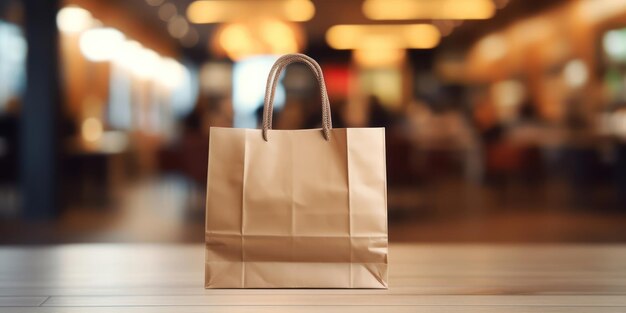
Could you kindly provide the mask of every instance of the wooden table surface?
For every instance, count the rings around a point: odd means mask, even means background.
[[[626,246],[610,245],[563,246],[559,245],[513,246],[509,245],[391,245],[390,250],[390,288],[386,290],[328,290],[324,289],[272,290],[203,290],[203,271],[204,253],[202,245],[171,245],[87,244],[32,247],[0,247],[0,312],[279,312],[521,312],[626,312]]]

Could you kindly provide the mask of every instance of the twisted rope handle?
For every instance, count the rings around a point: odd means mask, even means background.
[[[280,57],[273,65],[268,76],[264,104],[262,134],[265,141],[268,141],[268,130],[272,129],[273,107],[274,98],[277,84],[281,73],[286,66],[295,62],[301,62],[307,65],[315,75],[319,85],[322,102],[322,129],[324,138],[328,141],[330,140],[330,131],[332,127],[330,104],[322,71],[318,63],[313,59],[303,54],[287,54]]]

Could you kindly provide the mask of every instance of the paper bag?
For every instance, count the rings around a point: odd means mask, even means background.
[[[313,59],[301,54],[290,54],[278,59],[270,72],[267,85],[262,129],[211,128],[210,136],[206,217],[206,245],[205,288],[386,288],[388,239],[387,227],[385,148],[384,128],[361,128],[333,129],[324,79],[320,67]],[[293,62],[303,62],[313,71],[320,85],[323,111],[322,129],[298,130],[271,130],[274,91],[280,74],[286,65]]]

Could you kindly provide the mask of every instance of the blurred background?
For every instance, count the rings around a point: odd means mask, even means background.
[[[302,52],[318,60],[324,71],[332,107],[334,127],[386,126],[390,240],[394,241],[447,242],[626,242],[626,2],[621,0],[257,0],[21,0],[0,0],[0,244],[31,244],[85,242],[203,242],[204,210],[209,126],[254,128],[258,126],[267,72],[280,54]],[[316,82],[306,67],[292,65],[283,76],[278,91],[274,124],[278,129],[318,128],[321,112]]]

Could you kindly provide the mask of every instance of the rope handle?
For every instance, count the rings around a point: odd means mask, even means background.
[[[271,69],[267,80],[263,114],[262,133],[264,140],[268,142],[268,130],[272,129],[273,105],[276,88],[281,73],[286,66],[292,63],[299,62],[306,64],[314,74],[318,82],[322,101],[322,129],[325,140],[330,141],[330,131],[332,127],[330,104],[322,71],[320,66],[315,60],[304,54],[286,54],[277,59]]]

